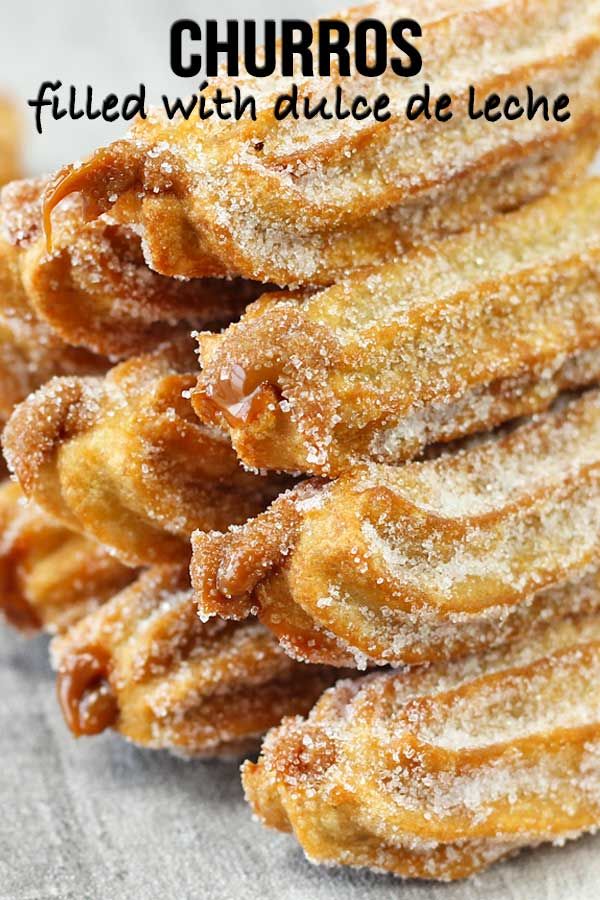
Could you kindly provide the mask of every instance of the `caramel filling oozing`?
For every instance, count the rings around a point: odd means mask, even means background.
[[[16,628],[25,631],[38,631],[42,626],[42,622],[36,611],[26,598],[18,591],[14,591],[2,597],[0,603],[0,607],[7,621]]]
[[[59,203],[73,192],[77,187],[77,182],[81,174],[81,169],[86,168],[83,166],[79,169],[75,169],[73,165],[69,165],[65,169],[61,170],[48,186],[44,195],[42,206],[43,223],[43,227],[46,238],[46,244],[48,252],[52,252],[52,213]]]
[[[92,735],[100,733],[114,724],[118,716],[118,704],[107,679],[108,673],[108,656],[99,648],[89,647],[84,650],[72,653],[61,665],[57,679],[57,692],[59,701],[66,723],[75,736]]]
[[[51,182],[46,189],[43,200],[42,209],[43,225],[48,253],[52,251],[52,213],[63,200],[70,195],[83,189],[89,179],[98,173],[102,168],[106,168],[106,178],[101,180],[101,191],[105,191],[111,174],[110,163],[113,157],[114,149],[109,147],[100,149],[86,162],[77,166],[69,165],[62,169]],[[84,220],[96,219],[110,204],[108,200],[100,195],[95,196],[93,191],[89,190],[82,197],[84,208]]]
[[[24,587],[20,575],[22,561],[20,551],[14,549],[6,558],[6,565],[2,565],[0,572],[0,609],[9,624],[21,630],[31,632],[38,631],[42,626],[42,620],[33,606],[25,595]]]
[[[258,417],[275,395],[279,394],[278,388],[270,380],[262,379],[253,388],[249,373],[240,365],[236,363],[232,366],[228,377],[220,380],[214,385],[209,385],[201,392],[201,396],[207,403],[211,407],[222,413],[229,426],[233,428],[240,427]]]

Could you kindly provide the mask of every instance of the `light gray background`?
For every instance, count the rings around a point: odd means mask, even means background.
[[[523,855],[467,883],[450,886],[403,884],[389,878],[349,872],[319,870],[307,864],[292,838],[265,831],[252,821],[242,797],[236,764],[184,762],[163,754],[139,751],[111,735],[76,742],[67,734],[56,705],[44,638],[26,641],[0,625],[0,900],[251,900],[426,900],[591,900],[600,896],[600,838],[586,838],[561,850],[545,849]],[[151,0],[23,0],[3,3],[0,8],[0,89],[11,89],[23,110],[28,171],[46,172],[121,134],[123,124],[64,120],[49,126],[43,137],[36,136],[26,99],[36,94],[40,81],[60,78],[64,84],[93,85],[100,97],[111,91],[124,94],[145,82],[151,96],[184,94],[196,84],[176,79],[169,71],[168,30],[175,18],[238,17],[257,18],[291,16],[311,17],[336,6],[310,0],[299,6],[289,0],[242,3],[238,0],[221,0],[216,4]]]

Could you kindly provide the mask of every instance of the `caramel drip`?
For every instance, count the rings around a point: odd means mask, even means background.
[[[236,363],[231,368],[229,375],[214,384],[210,384],[203,390],[199,391],[200,398],[223,415],[228,425],[233,428],[240,427],[258,417],[269,401],[280,394],[278,388],[267,380],[262,380],[253,388],[250,384],[250,375],[241,365]]]
[[[114,724],[118,716],[118,704],[107,679],[108,673],[108,656],[101,648],[87,647],[73,653],[61,664],[57,678],[57,695],[66,722],[75,737],[98,734]]]
[[[77,167],[69,165],[61,170],[48,186],[45,192],[42,205],[43,227],[46,238],[46,244],[48,252],[52,251],[53,244],[52,231],[52,213],[63,200],[83,186],[87,173],[95,169],[96,161],[94,160]],[[85,219],[94,218],[102,212],[101,204],[93,202],[87,195],[85,201]]]
[[[37,631],[42,627],[42,622],[38,614],[32,605],[20,591],[14,591],[9,594],[5,595],[0,598],[0,608],[8,623],[20,630],[32,632]]]
[[[138,172],[137,160],[131,160],[129,151],[130,145],[128,141],[121,141],[97,150],[84,164],[70,165],[63,168],[49,184],[44,195],[42,207],[42,216],[48,251],[52,251],[52,213],[65,198],[75,192],[81,192],[84,206],[84,220],[88,221],[96,218],[114,203],[113,194],[117,195],[137,180]]]
[[[42,626],[42,621],[36,610],[27,598],[23,589],[22,581],[19,575],[20,567],[20,554],[14,551],[6,557],[6,563],[0,571],[0,610],[11,625],[18,629],[31,632],[38,631]]]
[[[77,171],[73,165],[68,165],[58,173],[48,186],[44,195],[42,205],[42,209],[43,227],[46,238],[46,245],[48,253],[52,251],[52,213],[58,204],[65,198],[72,193],[75,188],[74,183],[76,180]]]

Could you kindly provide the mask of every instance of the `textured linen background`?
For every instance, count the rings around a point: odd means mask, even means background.
[[[138,751],[112,735],[76,742],[69,737],[58,711],[43,637],[29,642],[0,627],[0,900],[290,900],[491,900],[591,900],[597,898],[600,879],[600,838],[589,837],[558,850],[548,848],[525,854],[467,883],[450,886],[406,884],[372,874],[314,868],[306,863],[293,838],[265,831],[253,821],[243,801],[235,763],[186,762],[161,754]],[[9,89],[20,102],[27,134],[27,163],[30,174],[51,170],[122,134],[124,124],[65,120],[48,125],[42,138],[35,133],[32,113],[24,101],[35,94],[41,81],[60,79],[64,84],[93,85],[98,99],[111,91],[123,94],[146,82],[149,98],[187,93],[198,82],[176,79],[169,70],[169,26],[176,18],[237,17],[313,17],[335,6],[311,0],[299,5],[288,0],[222,1],[218,4],[153,0],[60,0],[41,2],[6,0],[0,5],[0,90]]]

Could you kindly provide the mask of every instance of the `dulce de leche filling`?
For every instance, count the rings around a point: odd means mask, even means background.
[[[39,630],[43,623],[37,611],[26,595],[25,579],[21,577],[22,570],[21,566],[23,561],[18,548],[13,547],[10,552],[5,554],[0,565],[0,611],[11,625],[25,632],[33,632]]]
[[[228,376],[196,392],[195,400],[203,409],[205,413],[215,411],[221,413],[230,427],[240,427],[258,417],[264,410],[267,404],[280,394],[278,387],[266,378],[259,376],[257,385],[257,373],[248,373],[241,364],[236,363],[231,367]]]
[[[83,650],[74,652],[61,663],[57,678],[57,694],[64,718],[69,728],[75,736],[92,735],[100,733],[114,724],[118,716],[118,704],[108,681],[108,655],[99,647],[87,647]]]
[[[3,595],[0,600],[0,608],[6,619],[13,626],[23,631],[31,632],[39,630],[42,626],[41,620],[34,608],[20,591],[14,591],[6,595]]]
[[[53,246],[52,215],[55,208],[68,196],[77,190],[88,171],[92,168],[92,164],[88,163],[77,167],[70,165],[61,170],[46,189],[42,204],[43,227],[46,238],[47,250],[51,251]],[[86,197],[86,216],[91,218],[103,211],[101,205],[93,203],[90,199]]]
[[[256,373],[249,374],[239,363],[234,363],[229,372],[228,376],[196,392],[195,399],[207,414],[212,411],[221,412],[230,428],[238,428],[258,417],[269,403],[280,394],[278,387],[271,382],[261,377],[256,385]]]
[[[82,192],[83,213],[85,222],[96,218],[113,205],[112,194],[116,196],[137,180],[139,173],[137,159],[127,161],[130,156],[128,149],[131,145],[125,140],[97,150],[85,163],[66,166],[55,176],[46,189],[42,204],[42,217],[48,252],[52,250],[53,237],[52,220],[52,213],[64,199],[74,193]]]

